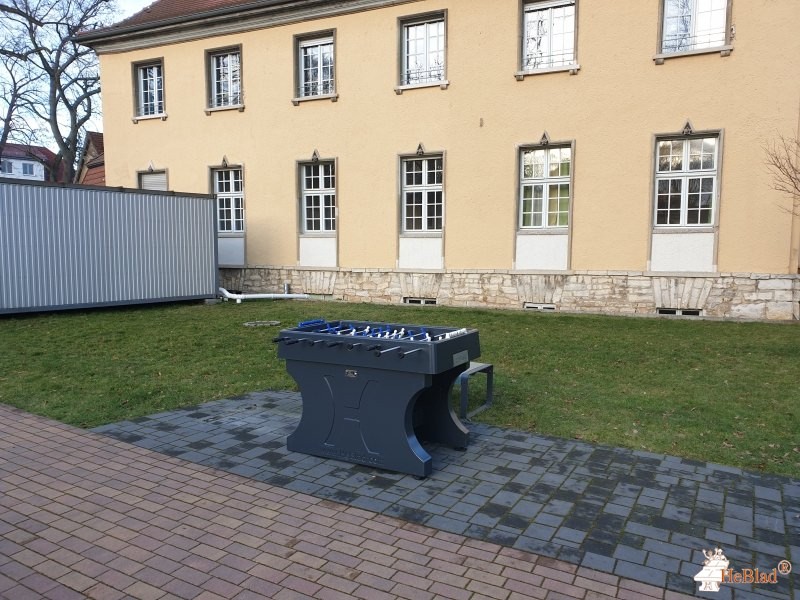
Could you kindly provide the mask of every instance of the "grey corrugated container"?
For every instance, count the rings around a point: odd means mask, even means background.
[[[218,292],[216,229],[216,204],[213,196],[114,188],[56,185],[0,179],[0,313],[9,313],[213,298]]]

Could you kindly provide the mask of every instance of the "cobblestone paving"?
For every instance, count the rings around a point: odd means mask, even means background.
[[[693,578],[703,564],[702,550],[721,546],[734,569],[758,568],[770,572],[782,560],[790,560],[799,568],[770,585],[723,585],[719,592],[704,594],[716,599],[794,598],[800,587],[800,481],[715,464],[541,436],[470,423],[471,439],[467,452],[440,447],[427,447],[434,460],[434,473],[426,480],[286,451],[285,438],[298,424],[301,406],[299,394],[290,392],[263,392],[101,427],[95,431],[145,448],[277,486],[496,545],[532,553],[680,593],[699,595]]]
[[[0,405],[0,599],[101,600],[352,600],[692,600],[688,596],[547,557],[427,527],[192,463],[54,422]]]

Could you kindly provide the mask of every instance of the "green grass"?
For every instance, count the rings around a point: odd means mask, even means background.
[[[800,331],[798,325],[625,318],[430,307],[409,307],[285,301],[212,304],[188,304],[1,318],[0,325],[0,401],[84,428],[263,389],[296,389],[271,341],[279,327],[244,327],[245,321],[278,320],[288,328],[307,318],[372,320],[474,327],[480,331],[483,361],[495,364],[495,406],[477,418],[488,423],[558,436],[653,451],[800,477]],[[471,388],[473,403],[483,392],[483,376],[477,376]]]

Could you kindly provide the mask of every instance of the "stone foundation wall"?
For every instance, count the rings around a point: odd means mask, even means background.
[[[526,303],[554,305],[556,310],[624,315],[655,315],[658,308],[701,310],[702,316],[737,319],[800,320],[800,276],[750,273],[722,273],[714,275],[664,274],[633,272],[575,271],[563,274],[544,274],[502,271],[473,271],[411,272],[376,269],[317,269],[282,267],[220,269],[221,285],[227,289],[251,293],[282,293],[287,282],[292,293],[306,293],[340,301],[400,304],[407,298],[433,298],[439,305],[522,309]]]

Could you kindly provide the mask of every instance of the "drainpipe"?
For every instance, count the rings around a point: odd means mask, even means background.
[[[258,294],[235,294],[228,291],[224,288],[220,287],[219,290],[220,294],[226,299],[231,300],[236,300],[237,304],[242,302],[244,300],[267,299],[307,299],[311,296],[307,294],[274,293]]]

